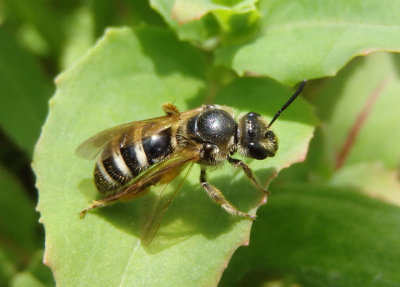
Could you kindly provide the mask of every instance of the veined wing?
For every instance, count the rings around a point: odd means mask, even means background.
[[[107,129],[93,136],[84,142],[76,149],[76,153],[80,156],[87,159],[94,159],[105,147],[108,143],[114,139],[119,139],[125,136],[129,137],[129,141],[133,143],[151,135],[157,134],[164,130],[181,121],[184,121],[194,116],[201,111],[201,108],[197,108],[179,114],[179,116],[172,115],[168,115],[156,118],[141,121],[131,122]]]
[[[167,183],[171,181],[191,162],[196,162],[199,158],[199,151],[192,149],[194,150],[183,150],[173,154],[170,158],[155,165],[142,173],[134,179],[132,183],[128,183],[127,186],[116,193],[98,200],[94,201],[94,208],[108,205],[117,201],[126,201],[141,196],[152,186],[161,183]]]
[[[141,228],[140,237],[144,246],[149,247],[150,243],[152,243],[161,225],[164,215],[182,187],[188,176],[195,162],[192,162],[187,165],[189,166],[182,177],[172,192],[165,194],[164,193],[169,183],[167,183],[161,187],[161,191],[154,202],[150,212],[148,218],[145,219],[144,223]],[[149,250],[153,250],[154,248],[158,249],[167,243],[160,237],[156,242],[156,246],[152,245]],[[172,244],[169,241],[168,244]],[[163,242],[164,244],[159,244]],[[182,236],[179,237],[182,238]]]
[[[106,206],[119,201],[125,201],[142,196],[142,195],[146,194],[150,187],[160,183],[168,183],[181,173],[184,168],[189,164],[195,162],[199,159],[199,152],[194,148],[188,150],[184,150],[174,153],[170,158],[155,165],[142,173],[118,192],[98,200],[96,200],[87,208],[80,212],[80,216],[84,217],[87,212],[93,209]]]

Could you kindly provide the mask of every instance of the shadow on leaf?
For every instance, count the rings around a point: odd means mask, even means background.
[[[147,195],[128,202],[122,202],[103,208],[95,210],[90,214],[102,217],[122,231],[142,240],[142,245],[146,252],[153,254],[180,243],[194,236],[203,236],[209,239],[213,239],[231,230],[234,225],[245,219],[229,215],[209,198],[198,181],[194,180],[195,184],[191,184],[189,180],[184,181],[181,189],[177,190],[185,178],[181,175],[167,186],[163,185],[153,187]],[[209,175],[209,182],[221,190],[226,198],[230,202],[240,210],[246,212],[262,204],[264,196],[242,175],[236,180],[232,180],[232,176],[225,175],[214,178],[210,170]],[[95,193],[94,184],[87,179],[83,179],[78,187],[87,199]],[[257,176],[263,175],[259,178],[270,178],[276,173],[273,168],[257,171]],[[197,168],[190,173],[198,172]],[[235,174],[241,171],[231,171]]]

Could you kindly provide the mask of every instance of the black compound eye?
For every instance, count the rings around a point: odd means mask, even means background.
[[[275,137],[276,138],[274,133],[271,131],[267,131],[265,135],[265,138],[267,138],[271,141],[275,141]]]
[[[254,112],[251,112],[246,114],[243,118],[243,139],[245,142],[249,142],[261,140],[263,137],[263,125],[261,120],[260,122],[260,115]]]
[[[256,142],[250,142],[248,146],[248,156],[260,160],[264,159],[269,155],[269,151],[263,147],[263,146]]]

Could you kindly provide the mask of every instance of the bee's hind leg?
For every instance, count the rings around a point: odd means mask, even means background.
[[[138,187],[134,185],[132,185],[122,189],[121,190],[110,195],[106,197],[102,198],[98,200],[94,200],[86,209],[82,210],[79,214],[82,219],[86,214],[88,212],[94,209],[104,207],[115,203],[119,201],[128,201],[135,198],[140,197],[148,193],[149,189],[145,186]]]
[[[179,117],[180,113],[177,107],[174,105],[170,103],[165,103],[167,104],[163,104],[162,107],[163,111],[168,115],[170,115],[174,117]]]
[[[85,217],[86,213],[92,210],[97,208],[101,208],[112,204],[120,200],[121,196],[119,196],[119,193],[117,193],[98,200],[93,200],[93,201],[86,209],[82,210],[79,214],[80,217],[83,218]]]
[[[256,217],[254,216],[240,211],[235,207],[228,201],[225,198],[221,191],[206,181],[206,173],[205,168],[201,168],[201,170],[200,181],[203,188],[207,193],[210,198],[216,203],[220,205],[224,210],[230,214],[238,216],[245,217],[245,218],[253,221]]]
[[[103,207],[106,205],[108,205],[101,201],[93,201],[93,203],[91,204],[85,209],[80,212],[79,215],[81,218],[85,218],[83,217],[87,214],[86,213],[93,209]]]

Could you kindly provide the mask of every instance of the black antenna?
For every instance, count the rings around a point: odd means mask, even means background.
[[[284,110],[298,97],[304,88],[307,82],[307,81],[305,78],[301,83],[299,87],[296,91],[291,97],[281,108],[275,115],[269,124],[268,127],[269,128]]]

